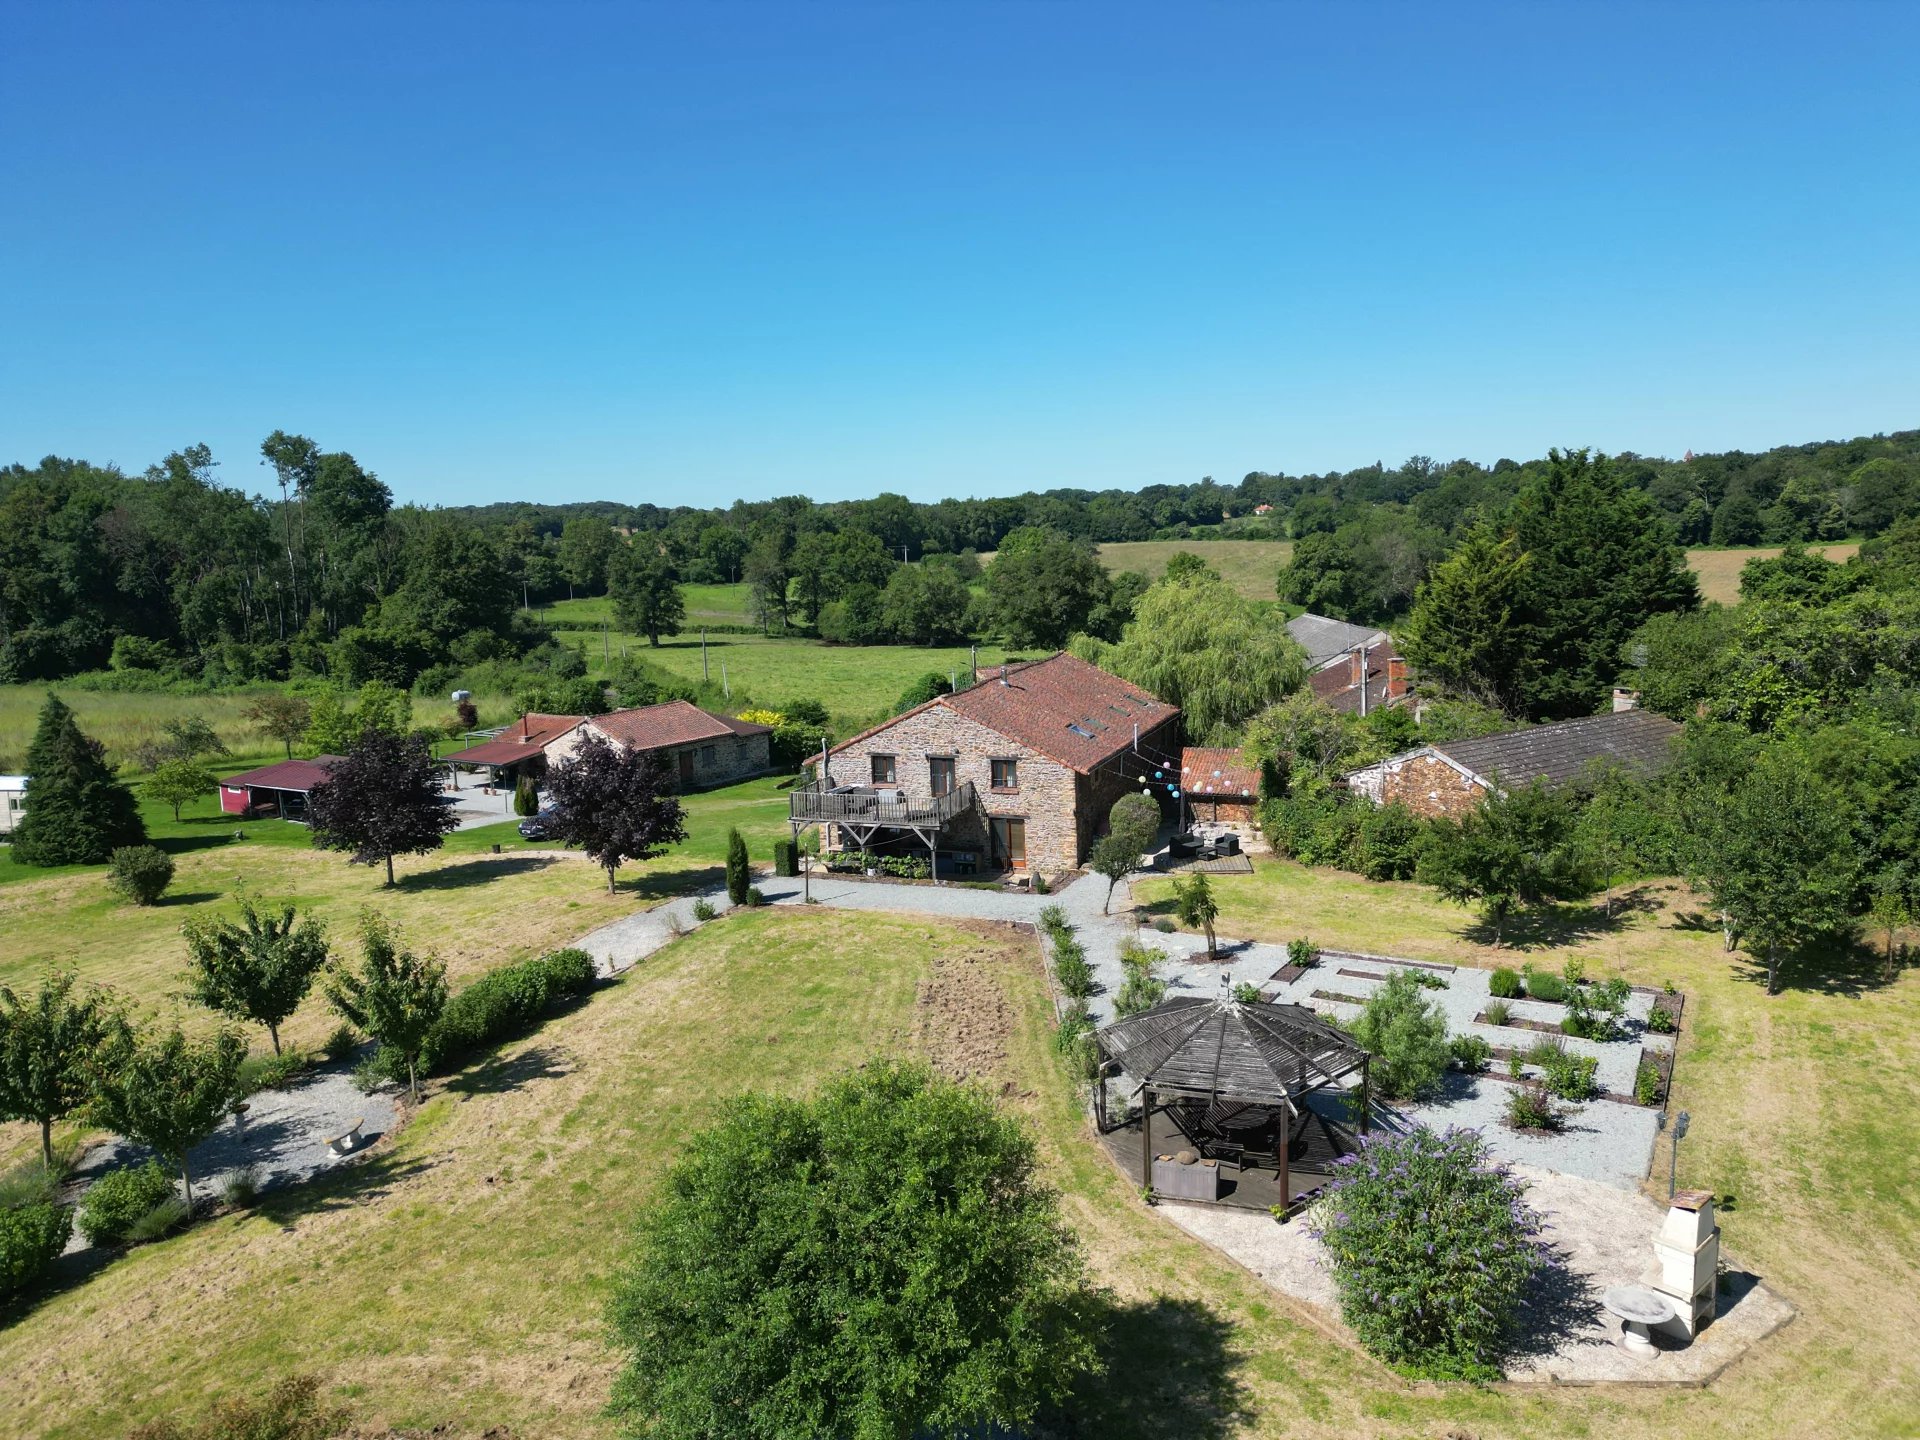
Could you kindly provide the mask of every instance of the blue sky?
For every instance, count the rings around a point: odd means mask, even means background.
[[[353,452],[406,499],[441,504],[521,498],[710,504],[796,491],[830,499],[893,490],[921,498],[1345,468],[1379,459],[1528,456],[1560,443],[1665,454],[1804,441],[1920,425],[1920,87],[1913,78],[1920,7],[1908,5],[891,5],[15,4],[0,11],[0,462],[59,453],[140,469],[174,447],[206,440],[229,482],[260,489],[259,438],[279,426]]]

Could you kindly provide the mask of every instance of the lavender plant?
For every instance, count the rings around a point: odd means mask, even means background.
[[[1424,1378],[1498,1380],[1500,1359],[1514,1330],[1525,1291],[1536,1273],[1553,1262],[1540,1243],[1541,1217],[1524,1202],[1525,1184],[1491,1159],[1481,1138],[1472,1130],[1421,1130],[1363,1141],[1359,1154],[1337,1161],[1340,1173],[1315,1211],[1311,1231],[1325,1246],[1345,1319],[1369,1351],[1409,1375]]]

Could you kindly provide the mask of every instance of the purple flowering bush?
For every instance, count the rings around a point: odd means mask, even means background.
[[[1490,1159],[1482,1139],[1472,1130],[1421,1130],[1364,1140],[1359,1154],[1338,1161],[1339,1174],[1313,1212],[1310,1231],[1325,1245],[1345,1320],[1369,1351],[1404,1372],[1421,1378],[1495,1380],[1529,1280],[1548,1260],[1538,1241],[1542,1220],[1524,1201],[1525,1184]]]

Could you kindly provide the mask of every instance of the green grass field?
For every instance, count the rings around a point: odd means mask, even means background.
[[[437,1086],[398,1140],[347,1173],[135,1252],[44,1298],[0,1332],[0,1434],[45,1437],[118,1436],[132,1423],[233,1390],[257,1391],[292,1368],[318,1373],[367,1430],[392,1425],[474,1437],[490,1427],[563,1440],[614,1435],[602,1409],[618,1358],[607,1349],[601,1309],[629,1217],[685,1134],[725,1096],[752,1085],[799,1092],[872,1055],[911,1052],[975,1075],[1027,1122],[1104,1295],[1112,1373],[1074,1406],[1085,1433],[1144,1440],[1211,1436],[1517,1439],[1551,1435],[1734,1440],[1757,1435],[1903,1437],[1920,1421],[1920,1172],[1920,1119],[1907,1100],[1920,1080],[1920,970],[1885,988],[1851,977],[1773,998],[1707,933],[1685,927],[1679,891],[1657,890],[1587,954],[1636,980],[1672,980],[1689,995],[1674,1101],[1694,1114],[1679,1181],[1734,1196],[1720,1214],[1728,1252],[1799,1306],[1799,1318],[1704,1389],[1631,1386],[1477,1388],[1406,1383],[1327,1335],[1285,1299],[1146,1209],[1097,1144],[1047,1042],[1046,997],[1032,941],[999,928],[813,909],[739,914],[701,928],[533,1036]],[[1267,863],[1248,881],[1221,885],[1224,931],[1479,961],[1514,958],[1465,939],[1466,915],[1417,890]]]
[[[1248,600],[1275,601],[1278,570],[1291,559],[1293,544],[1288,540],[1211,540],[1116,542],[1097,546],[1100,559],[1112,571],[1138,571],[1158,580],[1173,554],[1184,551],[1196,555],[1221,574],[1223,580]]]

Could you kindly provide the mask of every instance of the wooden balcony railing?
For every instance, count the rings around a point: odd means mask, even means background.
[[[846,823],[857,825],[941,826],[973,808],[975,799],[974,785],[967,781],[945,795],[924,800],[905,796],[905,791],[891,787],[824,787],[818,781],[790,792],[790,818],[795,821]]]

